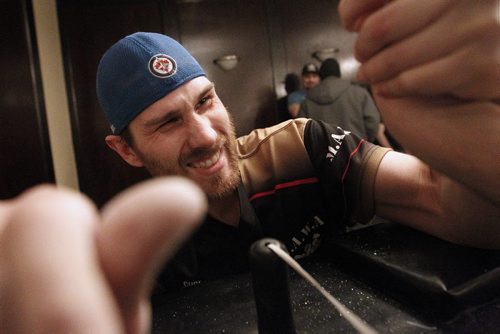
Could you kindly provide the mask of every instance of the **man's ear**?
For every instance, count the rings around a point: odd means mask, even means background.
[[[141,160],[137,155],[134,150],[121,136],[115,135],[108,135],[105,139],[106,144],[113,150],[119,154],[122,159],[132,166],[137,167],[143,167],[143,164]]]

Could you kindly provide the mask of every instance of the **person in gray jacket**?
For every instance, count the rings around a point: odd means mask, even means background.
[[[352,132],[365,139],[372,142],[377,138],[380,124],[380,114],[371,97],[367,90],[359,86],[353,85],[348,81],[341,79],[340,66],[336,59],[330,58],[324,61],[320,68],[320,76],[321,80],[320,84],[314,87],[309,90],[301,108],[301,116],[324,121],[335,125]]]

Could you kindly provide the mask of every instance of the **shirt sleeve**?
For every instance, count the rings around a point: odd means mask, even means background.
[[[305,98],[306,95],[304,91],[299,90],[299,91],[292,92],[292,93],[288,95],[287,100],[287,105],[289,106],[292,104],[301,104]]]
[[[389,150],[373,144],[339,127],[335,127],[321,121],[311,120],[306,125],[304,136],[304,143],[310,159],[318,177],[321,181],[326,196],[332,201],[331,205],[335,207],[343,207],[341,220],[347,225],[353,225],[357,223],[365,224],[369,222],[374,214],[374,187],[376,174],[380,163],[384,156]]]

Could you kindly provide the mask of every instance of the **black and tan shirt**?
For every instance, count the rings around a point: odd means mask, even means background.
[[[239,167],[242,181],[238,189],[241,211],[239,227],[229,226],[208,216],[201,228],[170,264],[159,279],[163,286],[180,285],[188,286],[223,275],[246,270],[248,249],[252,242],[264,237],[275,238],[284,243],[292,256],[298,259],[313,253],[323,241],[333,234],[344,232],[348,226],[357,223],[367,223],[373,217],[373,193],[376,171],[387,149],[376,146],[339,127],[335,128],[320,121],[305,119],[294,119],[269,128],[254,130],[248,135],[238,138]]]

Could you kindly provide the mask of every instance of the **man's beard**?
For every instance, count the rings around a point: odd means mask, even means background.
[[[227,135],[219,134],[216,150],[223,146],[222,150],[226,153],[229,168],[228,173],[219,173],[208,179],[199,180],[191,177],[182,167],[180,167],[178,161],[163,161],[158,157],[148,157],[137,150],[135,151],[140,157],[145,167],[152,176],[170,176],[172,175],[183,176],[191,179],[197,183],[207,195],[208,199],[219,199],[231,193],[236,189],[240,182],[240,173],[238,165],[238,157],[236,149],[236,137],[233,123],[231,122],[229,131]],[[197,150],[199,151],[189,153],[190,158],[194,155],[201,157],[205,156],[209,156],[213,154],[213,150]],[[189,157],[181,157],[180,161],[186,161]]]

